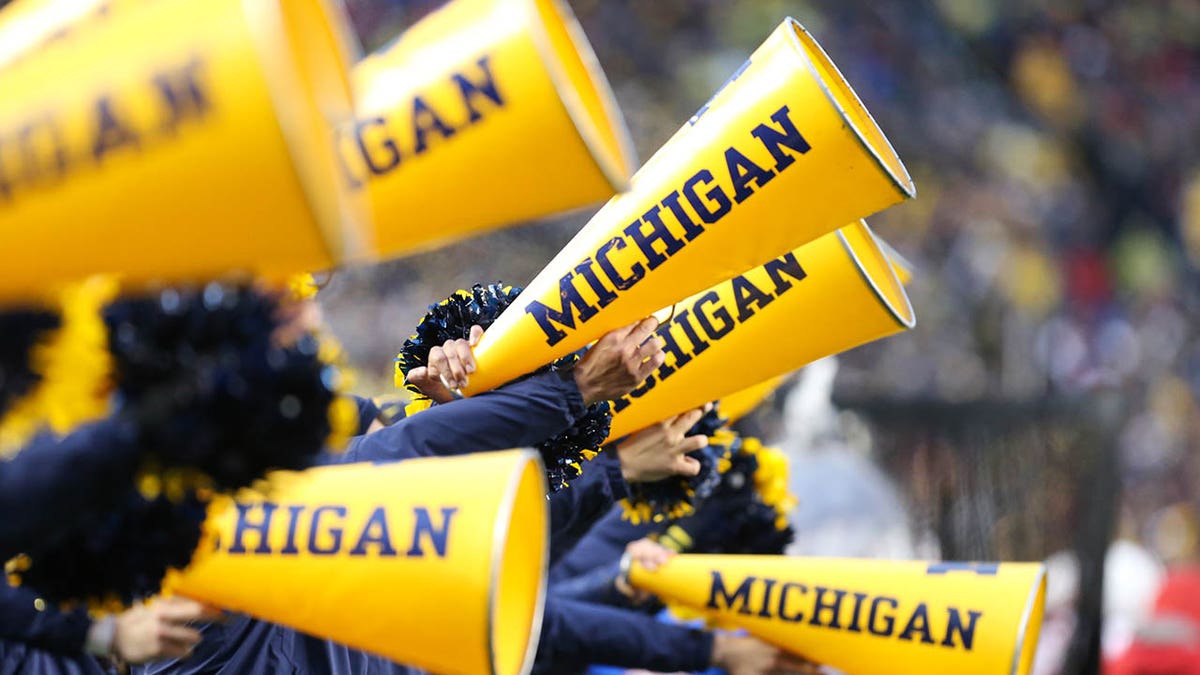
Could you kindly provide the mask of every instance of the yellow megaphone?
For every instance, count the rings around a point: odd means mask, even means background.
[[[382,255],[403,255],[499,227],[600,201],[626,188],[636,162],[632,143],[606,79],[568,4],[561,0],[456,0],[413,26],[390,47],[364,60],[355,69],[358,120],[352,134],[341,139],[340,150],[352,181],[368,191],[377,216],[375,238]]]
[[[113,0],[14,0],[0,10],[0,71],[32,52],[66,37],[72,32],[77,24],[93,19],[103,19],[107,14],[109,6]]]
[[[468,387],[471,392],[485,391],[585,345],[610,330],[628,324],[678,300],[771,259],[843,225],[914,196],[914,186],[898,156],[853,91],[812,37],[795,20],[787,19],[730,80],[634,177],[631,191],[613,198],[533,281],[484,336],[474,352],[479,366]]]
[[[366,251],[367,202],[347,188],[338,166],[333,126],[352,120],[349,66],[353,55],[348,25],[329,0],[164,0],[127,4],[48,47],[32,51],[0,71],[0,91],[5,91],[5,105],[0,108],[0,249],[10,252],[0,284],[0,300],[23,299],[47,285],[96,273],[117,273],[126,289],[162,282],[209,279],[235,270],[281,277],[298,269],[321,269]]]
[[[416,459],[394,464],[354,464],[270,475],[267,496],[244,494],[235,502],[225,497],[214,501],[201,543],[189,567],[168,577],[163,589],[284,625],[433,672],[513,674],[529,671],[538,639],[545,586],[547,519],[545,474],[536,452],[516,450],[449,458]]]
[[[1043,617],[1045,597],[1045,566],[1033,563],[939,563],[773,556],[679,555],[652,573],[633,563],[628,576],[633,586],[703,613],[717,623],[739,627],[787,651],[853,675],[1026,675],[1030,672]]]
[[[826,235],[787,254],[677,303],[672,318],[657,329],[667,355],[666,362],[633,392],[613,402],[614,414],[610,438],[618,438],[678,413],[777,376],[787,374],[807,363],[910,328],[915,324],[915,316],[908,298],[866,222],[860,221]]]
[[[788,377],[787,372],[785,374],[770,378],[759,383],[723,397],[719,401],[719,414],[728,420],[728,424],[733,424],[756,408],[761,404],[778,389]]]
[[[915,265],[887,242],[881,238],[877,237],[878,244],[888,260],[901,284],[907,287],[911,282],[915,273]]]

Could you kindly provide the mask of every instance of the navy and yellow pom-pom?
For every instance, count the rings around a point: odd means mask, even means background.
[[[497,283],[484,285],[476,284],[469,290],[459,290],[443,301],[430,305],[426,314],[418,324],[414,333],[404,344],[395,361],[395,385],[408,389],[414,396],[410,414],[428,407],[428,399],[414,386],[406,382],[407,374],[416,368],[427,366],[431,350],[449,340],[468,339],[472,325],[478,325],[486,330],[520,293],[522,289]],[[594,457],[607,437],[612,422],[609,402],[600,402],[590,406],[583,416],[570,428],[536,446],[546,466],[548,482],[552,491],[560,489],[582,474],[583,463]],[[568,369],[579,359],[578,354],[570,354],[530,373],[524,377]]]
[[[306,335],[290,346],[276,345],[272,337],[277,325],[275,301],[253,290],[213,283],[199,290],[166,290],[152,297],[116,301],[104,310],[119,402],[137,417],[146,453],[165,469],[189,467],[208,475],[215,490],[231,490],[247,486],[270,469],[296,469],[307,466],[324,445],[331,432],[329,410],[334,401],[335,371],[320,359],[317,339]]]
[[[0,312],[0,417],[5,413],[13,402],[30,392],[39,383],[40,375],[32,366],[31,353],[34,346],[49,333],[59,327],[62,318],[56,312],[40,309],[15,309]]]
[[[726,421],[714,406],[688,432],[687,436],[704,435],[709,437],[709,445],[688,455],[700,462],[700,472],[694,477],[674,477],[654,482],[630,484],[628,497],[621,502],[624,517],[636,524],[644,522],[663,522],[680,519],[694,513],[697,507],[711,495],[721,481],[721,475],[729,467],[729,459],[736,436],[722,428]]]

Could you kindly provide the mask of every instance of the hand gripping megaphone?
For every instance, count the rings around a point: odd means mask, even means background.
[[[507,451],[449,458],[416,459],[392,464],[352,464],[270,475],[266,493],[214,500],[200,545],[189,567],[168,577],[163,589],[384,656],[394,661],[436,672],[512,674],[528,672],[538,640],[545,587],[547,514],[544,469],[533,451]]]
[[[629,394],[613,402],[614,414],[610,438],[618,438],[678,413],[799,368],[807,363],[910,328],[915,324],[915,316],[908,298],[867,224],[863,220],[826,235],[787,254],[677,303],[670,318],[656,330],[668,357],[662,366]]]
[[[767,261],[850,222],[912,197],[915,189],[898,156],[839,72],[812,37],[795,20],[786,19],[729,81],[635,176],[630,191],[611,200],[525,289],[523,293],[486,333],[475,350],[478,367],[467,390],[485,391],[585,345],[610,330],[629,324],[677,300]]]
[[[735,626],[785,650],[852,675],[1029,675],[1042,622],[1045,598],[1045,567],[1030,563],[938,563],[874,560],[805,558],[781,556],[679,555],[653,572],[627,562],[631,585],[699,612],[720,625]]]
[[[117,273],[125,289],[163,282],[204,280],[238,270],[282,277],[297,270],[325,268],[366,251],[367,201],[347,188],[338,166],[333,127],[352,120],[349,65],[353,56],[345,20],[329,0],[160,0],[128,3],[46,47],[30,51],[0,71],[5,103],[0,109],[0,248],[9,253],[0,285],[0,302],[24,298],[48,285],[97,273]]]
[[[361,62],[354,71],[358,118],[352,134],[342,137],[339,148],[352,183],[369,193],[376,215],[375,240],[383,256],[408,254],[488,230],[601,201],[625,189],[636,162],[631,141],[611,90],[581,29],[565,0],[455,0],[402,34],[393,45]]]

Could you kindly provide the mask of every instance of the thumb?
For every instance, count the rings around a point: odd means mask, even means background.
[[[701,463],[696,459],[686,455],[682,455],[677,457],[673,467],[677,475],[692,477],[696,476],[700,473],[701,467]]]
[[[428,375],[428,369],[424,366],[411,369],[404,379],[405,383],[413,383],[422,381],[426,379]]]
[[[468,344],[473,347],[477,345],[482,337],[484,332],[482,327],[478,325],[473,325],[470,330]]]

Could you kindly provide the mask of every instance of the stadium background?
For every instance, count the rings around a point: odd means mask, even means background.
[[[1166,566],[1196,561],[1200,461],[1200,324],[1196,323],[1200,252],[1200,3],[1190,0],[843,0],[832,1],[570,0],[626,113],[641,159],[647,158],[718,87],[786,14],[796,17],[821,41],[885,129],[919,185],[919,198],[870,222],[917,266],[910,293],[920,318],[915,330],[846,354],[814,371],[744,423],[789,450],[801,505],[796,513],[801,553],[1053,560],[1044,644],[1056,651],[1039,662],[1039,673],[1095,671],[1102,633],[1106,652],[1122,647]],[[392,358],[428,303],[479,281],[526,282],[587,220],[587,209],[400,260],[338,273],[319,298],[367,393],[390,394]],[[435,0],[346,0],[356,28],[368,51],[379,47],[442,3]]]
[[[836,2],[677,0],[571,0],[628,120],[641,158],[646,159],[723,82],[785,14],[796,17],[818,37],[886,131],[918,183],[919,199],[870,221],[918,268],[910,293],[919,316],[917,329],[842,356],[832,382],[836,410],[822,403],[825,374],[805,382],[818,395],[777,396],[772,407],[745,422],[791,453],[799,496],[797,553],[1052,560],[1050,605],[1039,672],[1093,672],[1102,640],[1108,654],[1123,649],[1161,578],[1161,568],[1195,558],[1200,430],[1200,333],[1196,322],[1200,224],[1200,3],[1184,0],[1129,2],[1095,0],[840,0]],[[429,302],[480,281],[524,283],[563,246],[592,212],[586,209],[405,259],[337,275],[320,300],[369,390],[388,393],[392,357]],[[375,49],[442,3],[430,0],[348,0],[351,16],[367,50]]]

